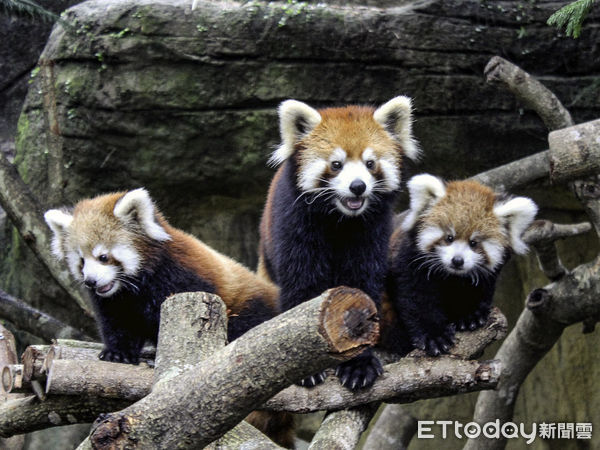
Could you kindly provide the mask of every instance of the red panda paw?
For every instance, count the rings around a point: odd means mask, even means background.
[[[456,328],[454,324],[449,324],[439,336],[433,337],[429,337],[426,339],[425,352],[430,356],[438,356],[443,354],[447,354],[454,344],[455,340],[455,334]]]
[[[312,375],[303,379],[296,383],[298,385],[304,387],[310,388],[322,383],[325,379],[327,375],[325,371],[320,372]]]
[[[99,355],[99,359],[110,362],[122,363],[127,364],[139,364],[139,357],[138,355],[117,350],[112,350],[104,348]]]
[[[472,331],[479,328],[483,327],[487,322],[489,314],[489,310],[485,311],[477,311],[464,318],[457,321],[456,324],[457,329],[463,331]]]
[[[383,372],[383,368],[378,358],[369,350],[360,355],[339,365],[336,369],[335,375],[340,379],[341,384],[351,390],[356,390],[370,387]]]

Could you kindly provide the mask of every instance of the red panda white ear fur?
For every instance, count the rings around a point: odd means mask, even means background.
[[[408,231],[413,228],[422,214],[435,203],[445,196],[446,192],[445,186],[442,180],[429,174],[423,174],[412,177],[407,184],[410,197],[410,209],[401,226],[404,231]]]
[[[277,166],[282,163],[292,155],[294,151],[294,145],[304,136],[314,129],[321,121],[321,115],[314,109],[302,102],[294,100],[286,100],[280,104],[278,109],[280,125],[280,131],[282,143],[269,159],[268,164],[272,166]]]
[[[58,209],[50,209],[44,215],[44,219],[53,233],[51,245],[53,253],[58,260],[62,260],[64,257],[63,246],[64,238],[73,219],[72,215]]]
[[[414,161],[418,160],[420,155],[420,150],[412,134],[412,104],[411,99],[405,96],[397,96],[381,106],[373,113],[373,119],[386,129],[400,144],[405,155],[410,159]]]
[[[113,215],[124,223],[130,223],[136,220],[146,234],[153,239],[160,241],[171,240],[170,236],[156,220],[154,205],[147,191],[143,188],[140,188],[127,192],[122,198],[117,201],[113,210]]]
[[[509,235],[509,241],[514,252],[518,254],[523,254],[527,252],[528,248],[526,244],[522,239],[522,235],[534,220],[538,210],[537,206],[531,199],[524,197],[516,197],[504,202],[500,202],[494,206],[494,213],[505,227],[507,227]]]

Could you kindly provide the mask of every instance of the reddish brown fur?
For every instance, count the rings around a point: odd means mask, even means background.
[[[464,180],[466,181],[456,181],[448,183],[446,187],[446,195],[428,211],[421,223],[421,227],[436,226],[442,229],[448,229],[452,228],[455,232],[455,239],[469,240],[476,230],[481,239],[491,239],[505,247],[509,246],[508,238],[502,231],[501,223],[493,211],[495,199],[495,194],[493,190],[474,181]]]
[[[401,151],[398,144],[382,126],[373,119],[374,108],[364,106],[348,106],[340,108],[330,108],[319,110],[322,120],[310,133],[299,142],[301,150],[298,154],[298,161],[301,168],[304,163],[317,157],[327,159],[334,149],[341,148],[347,153],[349,159],[357,160],[361,158],[362,153],[367,147],[372,149],[377,157],[386,156],[394,156],[396,164],[400,164]]]
[[[156,216],[159,222],[172,239],[163,243],[178,262],[212,284],[227,306],[230,314],[237,314],[244,306],[244,300],[262,297],[269,306],[274,308],[278,292],[274,285],[258,277],[244,266],[211,248],[194,237],[169,225],[162,215],[157,211]],[[77,231],[73,237],[82,250],[91,252],[92,248],[100,242],[110,246],[118,240],[131,243],[144,260],[151,258],[153,249],[148,244],[147,237],[126,229],[113,213],[116,202],[126,194],[122,192],[97,197],[80,201],[74,209],[72,229]]]

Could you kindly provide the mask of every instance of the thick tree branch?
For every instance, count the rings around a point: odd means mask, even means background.
[[[71,396],[55,396],[49,397],[44,401],[40,401],[35,395],[20,399],[10,401],[0,406],[0,436],[8,437],[13,435],[26,433],[47,428],[78,423],[92,423],[100,414],[121,409],[131,402],[119,399],[110,399],[95,397]]]
[[[50,239],[50,232],[42,217],[43,210],[29,190],[14,167],[0,151],[0,205],[5,211],[24,241],[43,264],[48,268],[49,272],[57,282],[77,303],[88,315],[92,317],[92,309],[88,301],[73,281],[66,267],[58,262],[51,252]]]
[[[368,425],[378,409],[379,403],[374,404],[368,404],[348,409],[328,413],[325,417],[319,429],[315,435],[309,447],[309,450],[351,450],[355,449],[363,432],[367,429]]]
[[[534,290],[527,299],[527,307],[521,314],[514,328],[503,343],[496,356],[504,365],[501,381],[495,391],[483,392],[479,395],[475,409],[474,420],[481,424],[498,419],[502,422],[509,421],[513,418],[515,402],[521,386],[527,376],[539,361],[554,345],[561,335],[566,326],[585,320],[589,328],[600,316],[600,258],[589,264],[580,265],[569,273],[564,269],[554,249],[549,249],[550,241],[560,234],[557,228],[553,230],[550,226],[541,226],[531,232],[545,237],[537,241],[535,246],[542,249],[537,255],[545,272],[559,279],[544,288]],[[575,190],[598,232],[600,223],[600,190],[599,177],[589,182],[574,181]],[[487,439],[481,437],[476,440],[469,440],[464,449],[502,449],[507,444],[505,439]],[[565,116],[561,105],[548,104],[541,101],[543,96],[531,87],[533,102],[538,94],[541,100],[534,108],[543,117],[555,114]],[[557,169],[572,176],[582,175],[568,164],[552,164],[552,172],[554,177],[563,181],[568,178],[557,174]],[[576,232],[588,228],[578,224],[567,230],[564,226],[561,232]],[[554,105],[557,111],[542,111]],[[551,142],[551,152],[558,145]],[[586,155],[585,151],[579,151],[579,155]]]
[[[487,82],[491,85],[509,90],[517,99],[527,107],[533,109],[540,117],[549,130],[554,130],[571,126],[574,124],[570,114],[554,94],[541,83],[517,66],[498,56],[495,56],[489,61],[484,70],[484,74]]]
[[[17,361],[16,346],[14,337],[11,332],[0,324],[0,373],[3,372],[2,368],[13,366]],[[0,437],[0,449],[7,450],[19,450],[23,448],[24,440],[24,436],[20,435],[4,438]],[[0,409],[8,401],[17,399],[21,396],[13,394],[8,394],[0,384]]]
[[[536,220],[524,234],[523,238],[525,242],[533,246],[536,251],[537,256],[540,267],[549,280],[555,281],[564,276],[567,272],[559,257],[555,244],[556,240],[589,232],[592,228],[591,223],[569,224],[555,224],[546,220]]]
[[[166,382],[158,382],[148,396],[125,410],[108,415],[92,432],[89,440],[98,448],[127,445],[142,448],[150,446],[169,447],[185,444],[191,446],[202,447],[217,439],[234,426],[256,407],[281,389],[299,379],[348,359],[363,351],[365,347],[374,344],[379,336],[375,304],[363,293],[355,289],[341,287],[327,291],[319,297],[304,303],[270,321],[261,324],[213,355]],[[188,420],[184,420],[180,412],[185,409]],[[347,319],[350,315],[355,319],[350,323]]]
[[[1,290],[0,291],[0,316],[11,322],[18,328],[40,337],[49,341],[56,338],[69,338],[81,340],[90,340],[91,338],[84,333],[52,317],[47,314],[32,307]]]
[[[401,404],[390,404],[385,407],[375,423],[372,427],[365,441],[363,448],[367,449],[388,450],[405,450],[408,446],[414,435],[417,431],[417,420],[405,410]]]

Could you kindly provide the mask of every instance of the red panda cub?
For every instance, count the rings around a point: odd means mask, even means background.
[[[415,159],[418,155],[418,148],[412,137],[411,101],[400,95],[378,108],[354,106],[316,110],[299,101],[289,100],[280,104],[279,113],[282,144],[271,157],[271,163],[280,166],[271,184],[261,223],[259,274],[280,287],[279,308],[285,311],[320,294],[326,289],[342,285],[361,289],[371,297],[379,308],[387,270],[388,244],[392,229],[392,206],[400,187],[402,161],[404,157]],[[382,372],[381,363],[368,349],[362,354],[338,367],[336,373],[343,385],[355,390],[370,386]],[[324,373],[319,373],[300,381],[300,385],[310,387],[324,381]]]
[[[533,201],[524,197],[508,198],[477,182],[468,180],[445,183],[434,176],[424,174],[413,177],[408,183],[410,198],[410,209],[400,228],[392,235],[391,246],[389,296],[413,345],[433,356],[448,352],[454,341],[455,330],[473,330],[485,324],[490,311],[497,277],[511,252],[522,254],[528,250],[521,236],[532,222],[537,212],[537,207]]]
[[[160,307],[165,298],[178,292],[203,291],[218,294],[226,304],[229,314],[228,337],[233,340],[254,326],[276,315],[277,288],[259,277],[238,263],[212,249],[190,235],[170,226],[157,210],[147,191],[142,188],[131,191],[105,195],[83,200],[76,204],[72,213],[65,210],[53,209],[45,212],[45,220],[53,232],[52,250],[59,260],[66,259],[72,276],[86,286],[91,297],[104,344],[100,359],[117,362],[137,363],[142,346],[147,341],[157,343]]]

